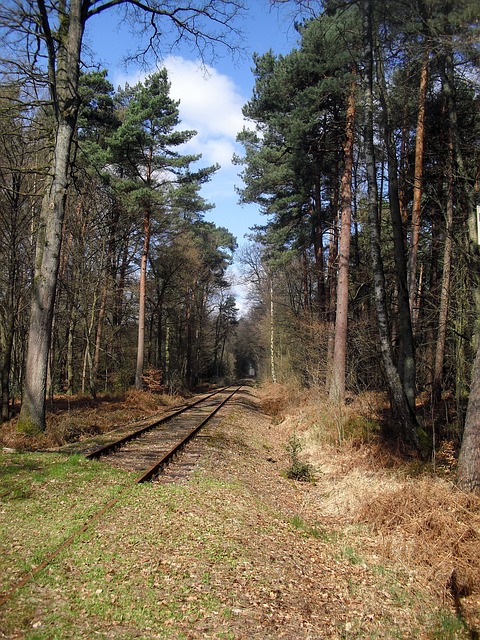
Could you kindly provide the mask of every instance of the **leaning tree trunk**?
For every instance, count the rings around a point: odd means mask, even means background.
[[[384,132],[387,155],[388,191],[394,248],[394,259],[396,279],[398,311],[398,328],[400,340],[398,359],[398,370],[403,387],[405,395],[412,411],[415,412],[416,383],[416,365],[415,352],[407,278],[407,266],[404,235],[398,184],[398,165],[391,121],[391,110],[388,101],[383,65],[379,63],[381,93],[380,98],[384,116]]]
[[[34,434],[45,430],[45,406],[48,360],[51,341],[51,331],[58,273],[64,215],[70,165],[70,151],[75,129],[79,105],[78,86],[80,53],[84,27],[82,0],[71,0],[68,14],[62,19],[55,37],[51,34],[46,11],[42,15],[44,32],[46,36],[49,56],[49,78],[51,98],[56,120],[56,137],[53,155],[51,178],[43,198],[38,226],[34,278],[22,401],[22,406],[18,423],[18,430]]]
[[[349,274],[352,206],[352,186],[353,152],[355,114],[355,83],[353,81],[347,107],[344,152],[345,161],[341,184],[341,206],[342,210],[339,257],[334,346],[331,381],[329,395],[330,401],[343,403],[345,398],[348,313]]]
[[[363,0],[364,62],[364,89],[365,93],[364,118],[365,155],[368,191],[368,223],[374,285],[374,292],[377,314],[381,354],[384,370],[391,395],[395,419],[399,423],[392,434],[401,438],[416,449],[420,449],[417,430],[418,426],[415,415],[407,399],[396,367],[393,358],[388,321],[385,282],[380,242],[380,227],[378,217],[378,197],[374,149],[373,104],[373,46],[372,17],[372,0]]]

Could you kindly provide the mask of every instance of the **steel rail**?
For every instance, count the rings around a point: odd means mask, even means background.
[[[154,429],[161,425],[166,423],[177,416],[205,401],[228,388],[229,387],[224,387],[194,402],[189,404],[158,420],[128,434],[85,455],[86,459],[97,459],[104,455],[107,455],[115,449],[139,437],[150,430]]]
[[[151,479],[160,472],[162,468],[172,460],[178,452],[184,448],[185,446],[205,425],[242,387],[238,387],[224,400],[199,424],[192,430],[177,444],[149,469],[142,474],[136,481],[136,483],[142,483]]]

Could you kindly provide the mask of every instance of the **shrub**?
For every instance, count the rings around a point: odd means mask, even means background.
[[[303,462],[299,459],[299,455],[302,449],[302,444],[298,436],[295,432],[290,438],[286,446],[286,450],[290,457],[290,466],[286,471],[286,476],[287,478],[305,482],[314,482],[314,472],[313,468],[310,464]]]

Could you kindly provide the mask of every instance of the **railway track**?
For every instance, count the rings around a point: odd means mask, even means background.
[[[122,435],[104,446],[94,448],[85,455],[89,459],[104,458],[110,464],[134,471],[142,470],[132,486],[151,480],[157,476],[181,451],[241,388],[226,387],[184,406],[165,417]],[[8,602],[20,588],[32,581],[36,575],[52,562],[62,551],[70,546],[80,534],[84,533],[108,511],[117,504],[130,487],[126,487],[112,500],[92,515],[86,523],[66,539],[41,562],[0,596],[0,607]]]
[[[162,419],[148,424],[117,439],[98,449],[87,454],[87,459],[104,458],[108,464],[130,471],[142,472],[135,482],[140,483],[150,480],[161,472],[200,431],[233,396],[239,391],[241,387],[232,388],[226,387],[183,407]]]

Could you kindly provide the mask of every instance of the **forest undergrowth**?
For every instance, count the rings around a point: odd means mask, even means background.
[[[403,564],[417,573],[423,583],[434,591],[440,600],[453,599],[458,615],[468,621],[473,638],[478,638],[480,624],[480,497],[456,489],[456,442],[445,439],[428,460],[423,462],[402,453],[391,443],[382,439],[382,421],[386,416],[387,397],[378,393],[367,393],[350,397],[343,407],[329,405],[325,393],[318,389],[303,390],[278,384],[264,386],[261,393],[263,409],[270,414],[285,438],[294,437],[300,441],[305,464],[316,470],[321,494],[318,501],[305,507],[310,517],[342,527],[365,525],[366,536],[362,543],[370,548],[372,557]]]
[[[152,550],[172,544],[172,561],[178,562],[177,582],[162,586],[165,603],[156,613],[179,638],[317,638],[313,630],[321,627],[324,638],[479,638],[480,628],[480,498],[455,488],[455,451],[444,444],[444,452],[426,463],[408,457],[381,438],[386,398],[376,393],[351,396],[343,408],[330,406],[321,390],[265,384],[252,391],[252,408],[238,409],[225,418],[211,444],[211,459],[186,488],[164,490],[176,500],[175,515],[185,520],[181,527],[161,527],[161,537],[152,538]],[[43,440],[29,440],[15,433],[15,420],[3,427],[1,444],[8,459],[12,451],[45,450],[130,422],[136,422],[163,411],[182,399],[133,391],[119,398],[106,397],[94,402],[83,398],[57,399]],[[204,587],[206,561],[183,547],[186,539],[206,536],[191,528],[194,517],[205,523],[204,507],[213,502],[209,492],[220,492],[213,512],[209,512],[208,543],[208,585]],[[97,621],[83,603],[79,610],[88,635],[88,625],[97,624],[100,633],[125,596],[109,576],[112,602]],[[248,580],[243,581],[238,558],[228,555],[235,541],[241,541],[243,562],[252,564]],[[79,586],[65,586],[66,599],[85,593],[90,577],[78,574]],[[302,483],[288,478],[288,467],[294,456],[296,464],[308,468]],[[24,626],[45,624],[48,617],[38,606],[34,615],[26,613]],[[134,546],[127,581],[139,581],[139,556]],[[197,611],[197,590],[206,588],[212,612]],[[148,502],[138,511],[139,528],[143,517],[158,518],[161,511],[152,512]],[[128,525],[124,533],[133,541],[139,534]],[[138,618],[135,629],[147,629],[150,622]],[[108,591],[102,581],[93,590],[98,595]],[[157,597],[158,578],[151,588],[152,603]],[[185,597],[187,614],[176,611]],[[166,627],[157,637],[174,637]],[[108,537],[108,552],[113,543],[117,530]],[[285,576],[278,582],[280,557]],[[105,631],[104,637],[128,637],[118,631],[117,636]],[[253,394],[257,402],[262,413],[253,407]],[[220,600],[226,613],[218,615]],[[236,597],[248,604],[233,604]],[[37,637],[33,635],[12,635],[7,637]],[[427,618],[436,609],[437,619]],[[66,510],[69,501],[58,503]],[[303,626],[294,631],[299,619]],[[292,536],[292,527],[300,536]]]

